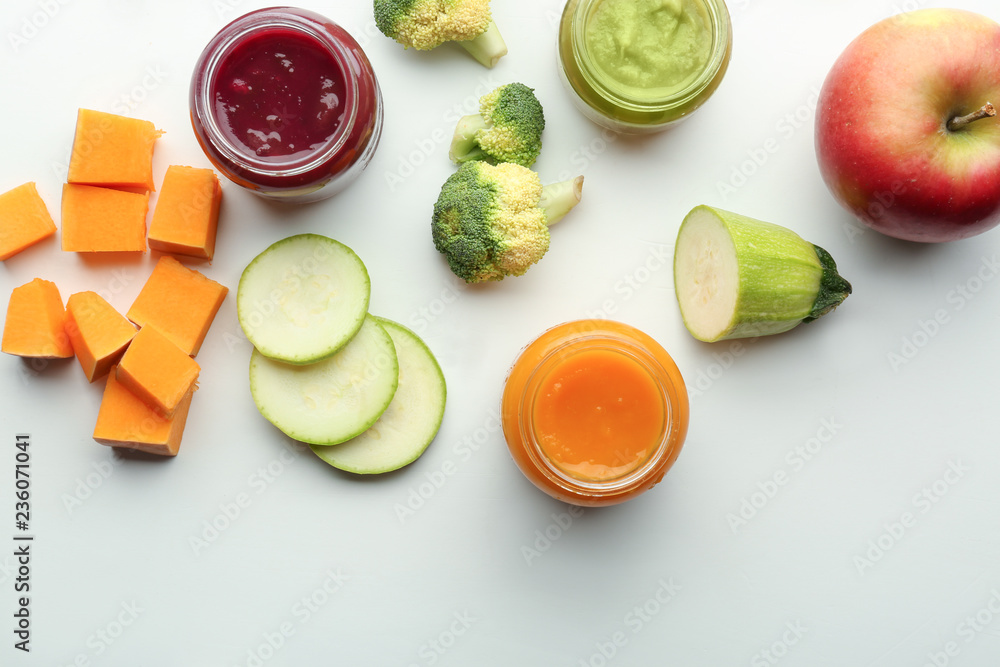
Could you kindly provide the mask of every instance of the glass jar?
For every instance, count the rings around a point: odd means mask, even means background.
[[[501,401],[502,428],[513,460],[527,478],[542,491],[563,502],[583,506],[600,506],[622,503],[650,489],[661,480],[678,456],[687,433],[689,414],[687,391],[679,370],[667,352],[652,337],[628,325],[608,320],[579,320],[551,328],[523,349],[508,373]]]
[[[659,131],[687,117],[704,103],[720,85],[731,57],[732,26],[725,0],[676,0],[669,4],[658,0],[569,0],[563,10],[559,29],[558,52],[562,78],[581,111],[591,120],[616,132],[645,133]],[[630,42],[629,48],[621,48],[624,41]]]
[[[342,27],[316,13],[292,7],[276,7],[249,12],[227,25],[208,43],[196,64],[190,88],[191,121],[199,143],[214,166],[234,183],[267,198],[299,203],[322,199],[336,194],[353,182],[369,163],[380,140],[383,114],[381,92],[371,64],[358,43]]]

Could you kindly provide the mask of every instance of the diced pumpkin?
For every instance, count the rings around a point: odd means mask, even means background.
[[[148,236],[149,247],[154,250],[197,257],[211,260],[214,254],[218,215],[222,192],[217,175],[210,169],[173,165],[168,168],[162,183],[151,221]]]
[[[152,172],[152,155],[155,141],[162,134],[151,122],[88,109],[79,109],[67,179],[69,183],[148,190],[154,190]]]
[[[190,356],[196,355],[228,291],[226,287],[185,266],[172,257],[164,255],[160,257],[152,273],[126,315],[133,322],[141,328],[151,324]]]
[[[149,196],[107,188],[84,185],[64,184],[62,202],[62,249],[66,251],[85,252],[103,252],[126,251],[145,252],[146,216]]]
[[[170,418],[162,417],[118,381],[116,372],[109,372],[93,435],[94,439],[101,444],[113,447],[132,449],[165,456],[174,456],[178,453],[194,389],[185,395]]]
[[[38,278],[14,289],[9,300],[0,349],[6,353],[29,358],[67,358],[73,356],[73,349],[65,330],[67,315],[61,296],[56,285],[52,282]]]
[[[56,228],[44,202],[38,193],[34,182],[28,182],[0,195],[0,260],[5,260],[37,242],[54,235]]]
[[[66,308],[67,318],[65,329],[76,355],[87,378],[91,382],[107,373],[112,366],[118,362],[129,343],[137,333],[135,327],[103,298],[94,292],[87,291],[73,294],[68,299]]]
[[[129,345],[116,368],[116,380],[164,417],[172,416],[176,408],[196,383],[200,370],[197,362],[150,324],[141,328]]]

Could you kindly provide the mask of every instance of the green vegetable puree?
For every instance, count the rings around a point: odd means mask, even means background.
[[[710,58],[713,39],[710,19],[702,0],[604,0],[597,5],[586,24],[585,43],[593,63],[613,87],[624,88],[633,96],[656,98],[674,94],[690,84],[705,68]]]

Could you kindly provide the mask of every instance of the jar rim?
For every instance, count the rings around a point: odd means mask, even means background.
[[[273,7],[253,11],[235,19],[220,30],[204,49],[192,81],[192,112],[200,118],[206,141],[224,157],[249,175],[293,178],[311,172],[335,157],[343,149],[351,134],[360,103],[358,83],[351,73],[351,55],[346,45],[342,44],[328,33],[323,24],[333,22],[313,12],[290,7]],[[331,136],[317,149],[264,159],[253,156],[233,138],[222,129],[212,101],[212,92],[220,66],[238,44],[256,34],[277,27],[291,29],[310,38],[330,55],[345,84],[344,119]]]
[[[563,327],[569,328],[584,322],[594,325],[592,330],[578,332],[567,339],[556,340],[547,347],[526,378],[518,402],[517,430],[525,452],[534,467],[552,484],[569,494],[594,498],[607,498],[626,494],[647,484],[652,479],[663,474],[679,453],[682,443],[677,440],[679,414],[675,411],[681,408],[674,405],[676,390],[673,379],[657,353],[667,354],[665,350],[649,350],[642,342],[610,329],[601,329],[599,319],[563,323],[546,331],[525,348],[514,362],[515,366],[535,343]],[[601,349],[627,355],[654,383],[663,408],[663,421],[655,443],[651,444],[643,462],[622,475],[605,480],[587,480],[577,477],[562,469],[545,454],[533,427],[533,405],[544,379],[556,364],[574,354]],[[614,322],[615,328],[624,327],[630,332],[643,333],[622,323]]]
[[[724,0],[699,0],[707,10],[713,42],[710,51],[710,57],[697,77],[681,90],[661,97],[645,98],[629,96],[622,91],[607,84],[608,76],[599,74],[599,68],[592,60],[585,46],[587,24],[596,6],[607,0],[582,0],[575,6],[572,27],[572,50],[579,69],[588,84],[600,95],[618,106],[638,112],[659,112],[686,105],[692,102],[708,88],[726,65],[732,37],[731,23]]]

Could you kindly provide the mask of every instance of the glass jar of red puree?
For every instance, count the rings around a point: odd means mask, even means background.
[[[543,333],[523,350],[509,371],[501,402],[502,428],[512,457],[524,475],[542,491],[563,502],[583,506],[601,506],[625,502],[655,486],[677,459],[686,436],[689,417],[688,395],[681,374],[669,354],[651,337],[630,325],[608,320],[582,320],[561,324]]]
[[[358,43],[341,26],[318,14],[289,6],[252,11],[225,26],[208,44],[196,64],[190,88],[190,106],[193,128],[200,144],[214,166],[235,183],[263,197],[299,203],[326,198],[346,188],[369,163],[380,139],[383,114],[381,92],[371,64]]]

